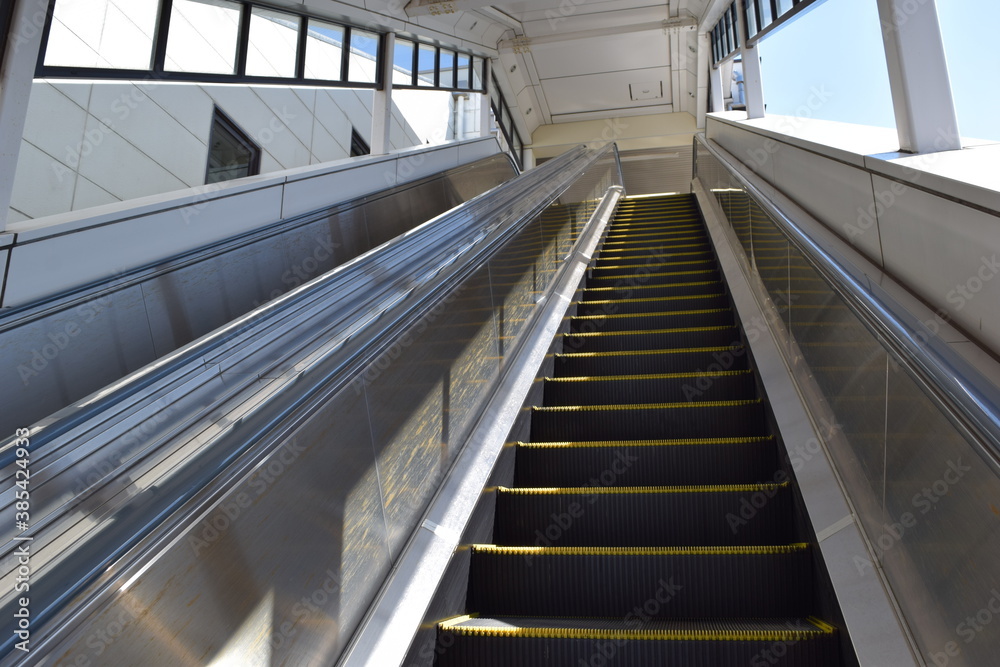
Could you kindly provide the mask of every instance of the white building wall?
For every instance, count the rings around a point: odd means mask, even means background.
[[[366,89],[339,89],[284,86],[210,85],[156,81],[113,81],[41,80],[34,82],[15,180],[9,222],[16,222],[204,184],[213,111],[216,105],[242,128],[262,149],[261,174],[349,157],[352,126],[370,145],[373,91]],[[75,3],[59,3],[45,61],[50,64],[110,67],[143,67],[142,62],[133,62],[135,52],[150,53],[156,4],[155,0],[101,0],[84,10]],[[168,70],[232,71],[233,50],[218,43],[236,34],[235,12],[197,3],[175,3],[167,60]],[[248,70],[263,76],[286,73],[289,53],[294,64],[295,31],[280,22],[265,20],[252,24]],[[341,46],[310,32],[306,63],[308,76],[316,76],[339,68]],[[423,143],[395,106],[389,144],[397,150]],[[355,51],[349,58],[353,80],[375,81],[375,63],[371,55]]]
[[[370,142],[372,97],[371,90],[302,88],[272,86],[203,85],[176,83],[35,81],[17,170],[10,221],[15,222],[204,184],[213,109],[216,104],[262,147],[261,173],[337,160],[349,156],[352,127]],[[396,107],[390,136],[393,150],[422,143]]]

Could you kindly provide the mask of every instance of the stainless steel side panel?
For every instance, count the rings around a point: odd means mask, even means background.
[[[0,415],[0,434],[6,435],[21,427],[26,427],[149,362],[184,345],[341,264],[510,179],[516,173],[506,156],[496,155],[448,172],[264,230],[118,278],[109,284],[84,291],[78,296],[0,316],[0,386],[4,387],[6,409]],[[331,200],[344,197],[333,192]]]
[[[703,149],[698,155],[698,178],[714,193],[789,330],[787,355],[791,365],[799,367],[809,407],[826,436],[826,443],[872,552],[845,564],[876,588],[886,582],[919,652],[928,665],[973,666],[995,664],[1000,650],[1000,634],[995,631],[1000,614],[1000,484],[992,458],[985,454],[993,444],[984,442],[955,411],[943,409],[940,395],[885,338],[877,334],[783,234],[747,191],[714,155]],[[928,309],[916,339],[929,348],[943,342],[934,332],[946,325]],[[889,289],[889,279],[870,267],[859,273],[867,284]],[[984,423],[997,416],[984,410]],[[797,456],[811,456],[805,446]]]

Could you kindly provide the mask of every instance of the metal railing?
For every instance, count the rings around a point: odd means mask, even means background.
[[[305,555],[295,570],[343,568],[343,597],[353,572],[346,563],[354,549],[374,548],[366,578],[384,576],[472,425],[460,411],[481,405],[509,363],[526,317],[563,259],[558,249],[581,231],[606,190],[621,181],[615,146],[577,148],[390,241],[197,340],[29,429],[32,487],[32,622],[39,651],[78,649],[87,638],[65,639],[120,602],[125,587],[131,600],[161,583],[160,594],[146,597],[152,610],[176,573],[169,563],[179,558],[195,567],[218,561],[221,568],[250,559],[247,568],[288,566],[281,539],[248,556],[228,540],[260,528],[240,523],[225,538],[201,539],[200,527],[222,515],[228,499],[279,463],[306,475],[311,467],[328,467],[334,496],[343,492],[337,565]],[[19,533],[14,532],[15,496],[8,483],[2,495],[4,611],[13,619]],[[446,398],[430,416],[447,423],[443,433],[428,439],[419,434],[422,404],[403,414],[411,393],[383,401],[375,394],[395,391],[412,381],[431,397]],[[407,345],[424,334],[470,329],[470,340],[451,344],[456,358],[434,365],[440,341],[429,341],[410,367],[386,370]],[[267,483],[252,508],[240,506],[244,515],[262,511],[281,528],[298,523],[274,515],[293,473]],[[331,632],[347,633],[375,594],[371,580],[355,585]],[[318,414],[342,425],[345,442],[302,435]],[[395,479],[397,460],[423,456],[429,441],[438,442],[434,463],[425,469],[411,461]],[[20,442],[12,437],[0,447],[6,464],[0,473],[9,483],[18,469],[12,458]],[[194,611],[179,604],[168,611],[153,609],[158,623],[187,620]],[[354,492],[365,495],[363,530],[348,516]],[[301,633],[295,641],[312,642],[329,651],[346,643]],[[540,215],[554,203],[563,212],[555,229],[541,224]],[[358,546],[344,535],[356,529],[375,542]],[[2,652],[10,657],[15,638],[8,632]],[[421,367],[432,372],[420,381],[399,372],[419,373]],[[128,651],[129,643],[119,637],[115,650]],[[563,201],[569,190],[580,193],[579,200]],[[518,259],[524,252],[535,253],[527,265]],[[224,641],[232,632],[220,626],[218,637]],[[144,626],[133,618],[132,630],[141,634]],[[357,451],[352,448],[363,438],[371,442]],[[374,474],[375,494],[364,482]],[[313,539],[304,528],[295,539]],[[479,322],[484,305],[494,309]],[[183,549],[186,535],[193,554]]]
[[[777,203],[737,160],[700,135],[695,141],[698,180],[715,197],[786,330],[786,360],[804,386],[800,389],[811,412],[827,422],[826,444],[871,549],[871,560],[850,563],[862,576],[883,577],[920,652],[928,664],[970,665],[989,664],[1000,645],[995,635],[979,632],[967,621],[992,605],[1000,579],[1000,533],[996,505],[985,500],[1000,495],[1000,390],[983,370],[996,364],[984,354],[981,368],[959,353],[938,331],[948,328],[936,314],[838,237],[814,220],[788,200]]]

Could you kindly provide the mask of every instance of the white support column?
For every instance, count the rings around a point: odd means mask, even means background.
[[[484,138],[492,135],[490,126],[491,114],[490,90],[492,86],[492,60],[486,57],[485,62],[484,82],[486,92],[480,95],[479,133]]]
[[[739,38],[741,46],[741,57],[744,81],[745,101],[748,119],[761,118],[765,116],[765,107],[762,84],[759,52],[755,44],[749,47],[746,39],[748,32],[745,25],[743,4],[741,1],[737,8]]]
[[[390,134],[392,118],[392,89],[395,37],[395,33],[388,33],[385,37],[384,59],[382,65],[383,89],[374,91],[371,151],[374,156],[388,153],[391,146],[390,139]]]
[[[935,0],[923,0],[917,3],[910,0],[877,0],[897,128],[901,150],[918,153],[961,149],[961,140]]]
[[[16,0],[5,51],[0,79],[0,178],[0,230],[6,229],[13,190],[15,174],[24,130],[35,70],[41,43],[41,35],[48,6],[48,0]]]
[[[697,105],[696,114],[697,128],[704,129],[706,125],[706,120],[708,101],[709,72],[711,68],[710,57],[711,50],[710,45],[710,34],[698,34],[697,43]]]
[[[720,67],[714,67],[709,64],[709,75],[711,91],[711,112],[721,112],[725,110],[724,106],[725,100],[723,91],[722,72]]]

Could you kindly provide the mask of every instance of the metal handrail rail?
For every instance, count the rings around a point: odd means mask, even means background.
[[[932,335],[917,316],[873,280],[863,281],[864,267],[853,266],[848,258],[839,258],[835,249],[824,247],[778,207],[776,203],[734,165],[734,159],[722,149],[713,145],[701,134],[696,139],[714,156],[773,220],[778,228],[824,278],[870,331],[884,340],[884,344],[918,377],[938,406],[969,434],[981,458],[1000,476],[1000,388],[969,361],[960,355],[939,337]]]
[[[285,419],[378,354],[380,344],[443,295],[559,197],[597,161],[617,149],[612,144],[596,149],[578,148],[477,197],[308,283],[190,344],[59,414],[51,423],[36,425],[31,434],[33,465],[43,461],[49,449],[54,466],[70,446],[98,446],[85,424],[100,422],[103,411],[143,408],[139,397],[153,387],[165,394],[169,389],[156,384],[187,376],[214,364],[220,370],[258,355],[257,373],[269,372],[296,355],[304,367],[295,376],[310,375],[308,383],[290,380],[275,394],[274,409],[247,422],[249,437],[219,436],[223,445],[192,457],[182,471],[170,473],[158,496],[134,504],[140,511],[129,516],[127,529],[109,524],[106,530],[122,538],[98,549],[89,544],[86,562],[73,562],[73,572],[56,576],[46,604],[42,580],[31,585],[39,591],[32,619],[39,624],[71,613],[64,608],[69,599],[97,580],[105,581],[126,564],[120,558],[138,545],[148,544],[151,534],[172,531],[192,512],[190,500],[210,498],[226,480],[234,478],[233,465],[250,455],[263,457],[273,444],[266,436]],[[48,525],[58,535],[75,502],[57,505],[32,528],[43,532]],[[310,360],[302,352],[324,332],[324,341],[336,330],[336,344]],[[83,493],[117,484],[134,464],[131,460]],[[292,346],[280,346],[283,357],[277,358],[266,347],[292,329],[297,337]],[[302,326],[320,310],[327,315],[319,326]],[[17,440],[12,438],[0,448],[0,455],[10,456]],[[6,539],[2,553],[9,555],[18,542]],[[12,497],[0,492],[6,511],[13,507]],[[7,463],[0,472],[9,477],[15,464]],[[0,648],[0,653],[8,653],[10,641]],[[129,562],[142,557],[133,550]],[[60,425],[60,415],[73,422]]]

